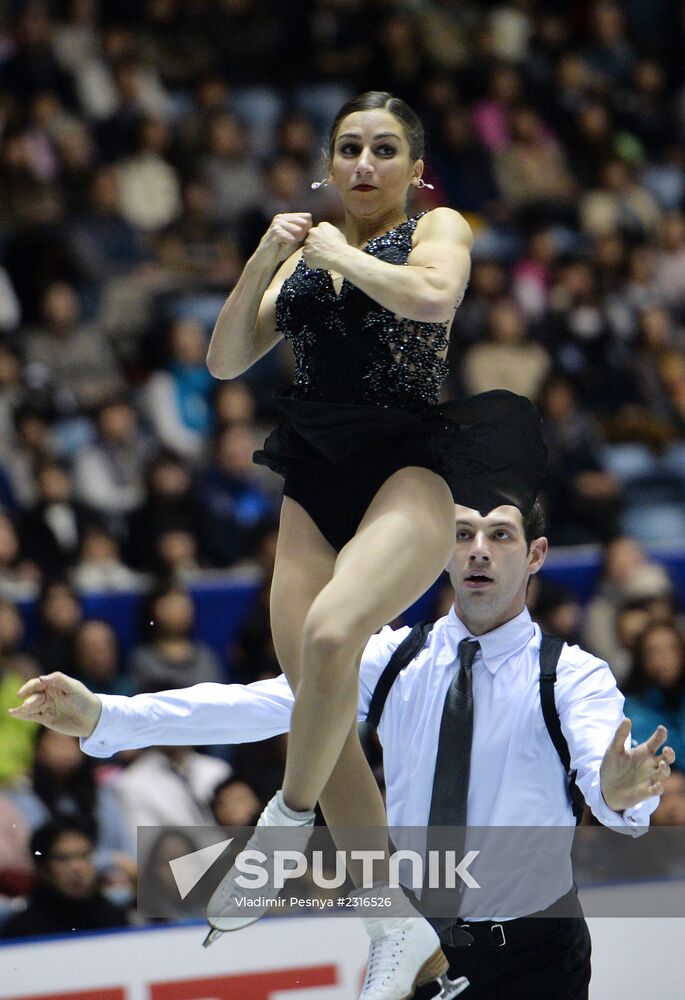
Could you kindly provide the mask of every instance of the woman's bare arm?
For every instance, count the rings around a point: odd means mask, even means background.
[[[255,252],[246,264],[239,280],[223,307],[215,325],[208,351],[207,364],[212,376],[223,379],[235,378],[245,371],[281,339],[282,333],[276,330],[275,321],[276,299],[284,281],[293,272],[300,255],[298,249],[312,225],[311,215],[307,213],[292,213],[275,216]]]
[[[438,208],[419,219],[414,236],[414,246],[400,274],[396,264],[388,263],[349,245],[338,230],[325,222],[310,230],[304,243],[303,254],[309,266],[327,268],[341,274],[382,306],[405,318],[428,322],[449,322],[463,296],[470,272],[470,255],[473,239],[470,227],[460,214],[448,208]]]

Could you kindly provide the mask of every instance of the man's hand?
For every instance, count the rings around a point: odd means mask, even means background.
[[[626,749],[625,744],[631,730],[631,721],[625,718],[619,726],[604,756],[600,769],[601,790],[606,803],[613,811],[620,812],[655,795],[661,796],[664,791],[664,780],[670,776],[670,766],[675,760],[675,753],[671,747],[664,747],[660,754],[656,754],[667,738],[667,729],[661,724],[645,742],[633,748]]]
[[[40,723],[48,728],[67,735],[82,737],[87,737],[91,735],[100,717],[102,705],[100,699],[92,693],[80,682],[60,672],[55,672],[50,674],[33,678],[23,685],[18,692],[18,696],[25,699],[21,705],[8,711],[13,717]]]

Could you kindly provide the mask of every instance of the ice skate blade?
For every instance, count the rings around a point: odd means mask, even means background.
[[[209,932],[203,942],[203,948],[207,948],[217,940],[221,936],[223,932],[215,928],[211,928]]]
[[[436,1000],[452,1000],[464,992],[469,987],[469,980],[465,977],[460,977],[455,980],[450,980],[446,973],[439,977],[438,982],[441,987],[441,991],[436,998]]]

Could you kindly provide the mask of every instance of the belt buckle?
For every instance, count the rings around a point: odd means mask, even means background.
[[[494,935],[497,930],[499,936],[501,936],[501,940],[498,941],[498,947],[506,946],[506,937],[504,929],[501,923],[496,923],[491,926],[491,931]]]

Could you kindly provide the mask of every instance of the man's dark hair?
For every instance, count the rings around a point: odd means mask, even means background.
[[[545,530],[545,513],[543,504],[541,499],[538,495],[535,500],[531,509],[528,514],[523,516],[524,535],[527,545],[530,545],[532,541],[542,536]]]
[[[46,864],[57,840],[65,833],[77,833],[88,839],[93,847],[95,846],[95,834],[93,825],[83,818],[72,816],[61,816],[44,824],[35,830],[31,838],[30,845],[31,854],[37,867],[40,868]]]

